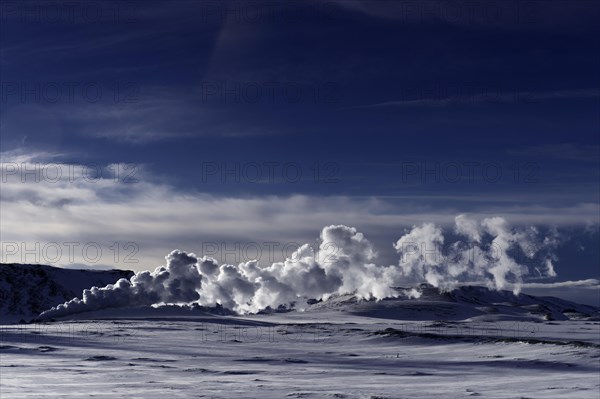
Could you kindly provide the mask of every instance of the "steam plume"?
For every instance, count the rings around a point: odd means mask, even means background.
[[[442,228],[430,223],[414,226],[394,243],[394,247],[401,257],[398,265],[381,266],[374,263],[377,255],[370,241],[354,228],[341,225],[328,226],[322,230],[318,249],[306,244],[301,246],[285,261],[262,266],[255,260],[235,265],[219,264],[215,259],[175,250],[166,257],[166,265],[156,268],[153,272],[145,271],[135,274],[130,280],[122,279],[112,285],[84,290],[82,300],[76,298],[42,313],[39,318],[57,317],[106,308],[129,307],[169,304],[198,304],[209,307],[218,304],[241,313],[255,312],[268,307],[294,304],[301,309],[307,298],[326,299],[334,294],[353,293],[364,299],[380,299],[399,295],[393,287],[408,283],[426,281],[435,286],[449,289],[462,282],[485,281],[489,288],[501,289],[509,285],[518,294],[523,277],[531,272],[528,262],[542,258],[541,266],[535,268],[539,276],[556,276],[552,262],[557,259],[551,252],[558,244],[558,232],[552,231],[543,237],[536,228],[511,228],[504,218],[494,217],[477,221],[462,214],[455,218],[454,230],[445,236]],[[449,236],[456,238],[450,244]]]

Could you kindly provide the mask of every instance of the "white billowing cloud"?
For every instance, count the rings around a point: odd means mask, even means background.
[[[400,266],[401,266],[405,275],[417,274],[424,277],[426,281],[435,286],[439,286],[439,281],[440,277],[436,270],[436,266],[440,264],[442,253],[441,249],[444,242],[444,238],[440,227],[435,226],[433,223],[425,223],[420,226],[414,226],[412,230],[397,240],[394,246],[397,252],[401,254]]]
[[[414,226],[412,230],[400,238],[394,245],[397,252],[401,255],[400,264],[405,275],[425,280],[436,287],[451,288],[465,281],[484,281],[488,287],[498,289],[512,288],[518,294],[524,276],[535,270],[540,277],[556,277],[552,261],[556,259],[553,251],[559,244],[556,230],[551,230],[545,237],[534,227],[522,228],[510,226],[506,219],[499,217],[491,217],[478,221],[465,215],[458,215],[455,219],[455,232],[461,238],[443,247],[445,239],[441,228],[431,223],[425,223],[420,226]],[[531,264],[538,265],[531,268]]]
[[[302,245],[285,261],[262,266],[256,261],[243,262],[238,265],[224,264],[219,266],[211,257],[201,257],[176,250],[166,256],[167,264],[151,272],[145,271],[135,274],[130,281],[121,279],[116,284],[84,291],[83,300],[75,299],[44,312],[42,318],[54,317],[104,308],[168,304],[197,304],[208,306],[218,304],[241,313],[256,312],[268,307],[293,306],[302,310],[308,298],[327,299],[332,295],[352,293],[363,299],[381,299],[398,296],[401,291],[394,288],[413,279],[419,282],[424,280],[437,287],[448,289],[475,278],[485,282],[490,288],[499,289],[512,287],[515,294],[519,292],[523,276],[530,270],[511,252],[529,250],[523,256],[532,260],[536,254],[529,248],[536,248],[536,253],[550,248],[535,246],[548,243],[536,229],[512,229],[503,218],[495,217],[476,222],[461,215],[456,218],[458,224],[471,226],[480,225],[482,233],[480,242],[469,241],[452,243],[447,253],[442,246],[445,240],[442,228],[429,223],[414,227],[393,245],[402,257],[399,265],[382,266],[373,263],[376,253],[371,243],[355,228],[342,225],[331,225],[322,229],[317,249],[308,244]],[[407,291],[410,297],[419,297],[415,289]]]
[[[456,216],[455,221],[456,228],[455,229],[456,233],[465,236],[472,241],[477,242],[481,242],[481,229],[478,223],[474,219],[468,218],[466,215],[463,214]]]
[[[83,291],[83,300],[75,298],[46,312],[42,313],[43,316],[54,317],[108,308],[114,308],[144,306],[166,303],[171,304],[190,303],[196,301],[200,298],[199,291],[201,287],[202,276],[197,266],[198,258],[193,254],[187,254],[176,249],[166,257],[167,265],[156,268],[153,272],[147,271],[140,272],[132,276],[130,280],[122,279],[113,284],[101,288],[95,287]]]
[[[104,308],[166,304],[195,303],[212,306],[217,303],[227,308],[242,312],[256,312],[267,307],[275,307],[294,304],[301,299],[313,298],[324,299],[335,293],[356,293],[359,297],[380,299],[399,294],[390,287],[402,276],[395,266],[382,267],[368,262],[375,256],[372,246],[362,234],[353,228],[341,225],[334,225],[323,228],[321,235],[321,244],[317,252],[307,244],[302,246],[283,262],[277,262],[262,268],[255,260],[237,265],[224,264],[218,267],[214,259],[188,254],[178,250],[171,252],[166,258],[167,264],[158,268],[153,272],[145,271],[136,273],[130,281],[122,279],[113,285],[84,291],[82,300],[74,299],[43,313],[42,318],[59,316]]]
[[[303,298],[325,299],[335,293],[355,293],[362,298],[376,298],[380,299],[398,294],[390,287],[402,276],[395,266],[384,267],[369,263],[376,255],[371,244],[357,229],[341,225],[333,225],[324,228],[321,233],[321,242],[317,250],[308,244],[301,245],[291,256],[282,262],[275,262],[269,266],[261,267],[257,261],[244,262],[237,266],[227,265],[220,266],[219,273],[207,277],[199,303],[203,305],[212,305],[216,302],[241,312],[254,312],[261,309],[294,303]]]
[[[318,255],[319,263],[323,265],[326,273],[335,276],[343,282],[336,293],[356,292],[362,298],[383,298],[396,295],[390,286],[397,282],[401,273],[396,268],[391,266],[385,267],[376,265],[372,263],[376,253],[372,245],[364,236],[354,228],[341,225],[325,227],[321,233],[321,242]]]

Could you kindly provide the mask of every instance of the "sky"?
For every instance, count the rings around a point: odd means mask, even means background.
[[[452,232],[457,214],[480,220],[500,215],[515,227],[533,226],[558,238],[554,259],[555,276],[533,276],[530,284],[548,283],[545,293],[558,293],[556,283],[600,278],[599,220],[600,164],[600,5],[595,1],[389,1],[367,0],[290,1],[138,1],[6,2],[0,3],[0,150],[2,159],[1,228],[2,262],[50,263],[65,267],[121,268],[139,270],[157,267],[174,248],[213,256],[232,265],[256,257],[264,264],[284,258],[302,243],[316,243],[323,226],[343,224],[357,228],[376,245],[378,263],[387,265],[399,262],[393,244],[415,226],[432,222]],[[600,301],[598,288],[570,295],[589,302]]]

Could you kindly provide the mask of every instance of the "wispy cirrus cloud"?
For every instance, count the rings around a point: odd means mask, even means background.
[[[600,146],[596,145],[583,145],[576,143],[558,143],[556,144],[546,144],[540,145],[517,149],[509,150],[509,154],[513,155],[559,159],[576,161],[591,162],[600,162]]]
[[[582,29],[592,27],[600,14],[600,10],[593,1],[581,1],[565,3],[538,1],[523,2],[514,0],[487,0],[479,1],[459,0],[455,1],[439,0],[426,0],[418,2],[406,1],[366,0],[334,0],[334,3],[344,8],[372,17],[414,23],[439,22],[454,25],[516,30],[521,29],[548,29],[567,26]]]
[[[548,91],[519,91],[509,92],[496,90],[493,88],[478,88],[470,86],[457,90],[456,88],[452,91],[458,91],[457,95],[448,95],[448,89],[444,88],[440,86],[434,89],[438,93],[432,95],[431,91],[426,88],[419,90],[407,88],[405,95],[401,95],[402,99],[344,107],[344,109],[361,109],[391,107],[446,107],[454,105],[468,105],[510,103],[528,103],[553,100],[596,99],[600,97],[600,89],[596,88],[590,89],[579,89]]]

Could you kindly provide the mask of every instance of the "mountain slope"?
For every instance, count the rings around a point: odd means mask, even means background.
[[[76,297],[80,297],[84,289],[94,286],[101,287],[115,282],[121,278],[130,278],[134,273],[130,271],[118,270],[99,271],[95,270],[79,270],[58,268],[44,265],[24,264],[0,264],[0,319],[3,324],[17,321],[22,318],[26,319],[36,315],[45,310]]]

